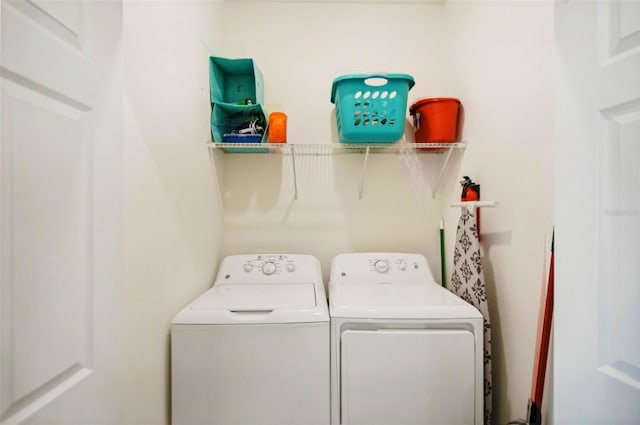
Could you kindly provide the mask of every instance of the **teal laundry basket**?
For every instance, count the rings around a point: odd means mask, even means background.
[[[339,141],[343,143],[392,143],[402,138],[404,131],[408,93],[415,83],[412,76],[405,74],[354,74],[337,77],[333,82],[331,96],[331,102],[335,104],[336,119]]]

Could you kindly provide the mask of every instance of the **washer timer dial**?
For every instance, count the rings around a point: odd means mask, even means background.
[[[374,268],[377,272],[382,273],[387,273],[389,269],[389,265],[387,261],[383,260],[377,260],[374,264]]]

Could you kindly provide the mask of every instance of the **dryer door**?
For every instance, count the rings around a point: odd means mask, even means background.
[[[409,425],[474,424],[475,364],[474,336],[469,330],[408,329],[381,329],[377,330],[346,330],[341,335],[341,423],[352,425],[373,425],[404,424]]]

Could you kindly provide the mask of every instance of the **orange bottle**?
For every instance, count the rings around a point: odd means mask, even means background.
[[[274,112],[269,115],[268,133],[268,137],[269,143],[287,143],[286,125],[287,127],[287,115],[282,112]]]

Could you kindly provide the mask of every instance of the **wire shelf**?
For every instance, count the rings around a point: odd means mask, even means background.
[[[231,153],[271,153],[287,155],[325,155],[348,154],[356,154],[368,152],[374,154],[408,153],[413,152],[421,154],[428,154],[448,152],[452,149],[461,149],[466,148],[468,142],[448,143],[410,143],[401,141],[393,144],[367,143],[348,144],[342,143],[310,144],[295,144],[287,143],[281,144],[259,143],[216,143],[208,142],[207,145],[210,149],[222,149]]]
[[[281,144],[259,143],[218,143],[208,142],[207,145],[211,156],[215,150],[222,149],[225,153],[238,154],[248,154],[252,153],[265,154],[278,154],[292,157],[291,164],[293,170],[294,186],[294,199],[298,199],[298,191],[296,167],[296,156],[327,156],[343,154],[360,154],[363,158],[359,194],[359,199],[362,199],[365,178],[369,154],[398,154],[402,155],[425,154],[437,154],[446,153],[436,179],[432,194],[433,198],[442,179],[444,171],[454,149],[465,149],[469,142],[465,141],[454,143],[410,143],[403,140],[392,144],[365,143],[346,144],[342,143],[306,144],[295,144],[285,143]]]

